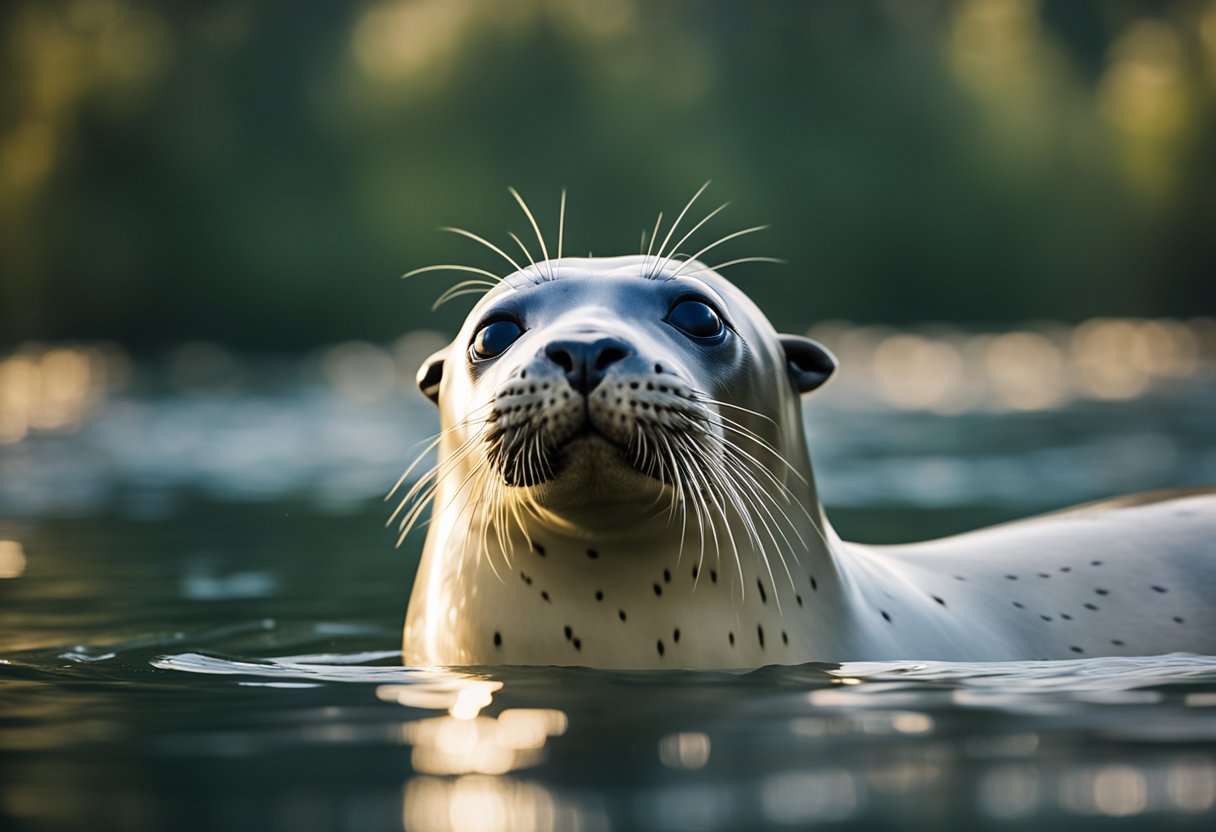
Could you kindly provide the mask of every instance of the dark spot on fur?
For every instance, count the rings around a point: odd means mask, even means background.
[[[716,570],[711,569],[710,572],[711,582],[717,584],[718,576]]]
[[[763,585],[762,581],[758,579],[757,581],[757,585],[762,603],[767,603],[767,594]]]
[[[599,555],[598,551],[593,549],[589,549],[585,551],[587,555],[590,559],[598,559]]]
[[[1092,562],[1091,560],[1091,565],[1097,567],[1102,565],[1104,561],[1098,560],[1093,560]]]
[[[699,575],[699,567],[694,565],[691,572],[693,580],[697,580]]]
[[[1069,648],[1072,652],[1080,654],[1084,652],[1082,648],[1074,645]]]
[[[1066,613],[1061,613],[1060,616],[1063,620],[1068,620],[1068,621],[1072,620],[1072,616]]]
[[[545,548],[541,544],[533,542],[532,546],[533,550],[540,556],[544,557],[546,553]]]
[[[1050,573],[1046,573],[1040,572],[1041,573],[1037,573],[1040,578],[1047,579],[1051,577]]]
[[[1174,622],[1179,624],[1184,623],[1185,619],[1180,616],[1176,616],[1172,618]]]
[[[1101,588],[1095,588],[1095,592],[1097,595],[1104,596],[1109,594],[1108,590]]]
[[[654,372],[657,373],[662,373],[663,371],[661,364],[657,363],[654,366]]]
[[[658,596],[662,596],[662,588],[660,584],[656,583],[653,586],[654,595]]]
[[[1151,589],[1159,593],[1166,593],[1167,589],[1163,587],[1156,585],[1151,585]]]
[[[550,597],[548,592],[543,590],[542,589],[541,595],[542,599],[548,602],[550,601]]]
[[[728,633],[728,638],[729,644],[733,647],[735,643],[735,637],[733,631]]]
[[[636,390],[639,388],[639,383],[635,381],[636,382],[631,382],[629,385],[631,389]]]
[[[525,370],[521,370],[519,377],[522,380],[526,379],[527,375],[527,371]]]
[[[604,597],[604,594],[602,590],[597,590],[595,594],[596,601],[602,601]]]
[[[1014,581],[1018,580],[1018,576],[1010,574],[1004,576],[1008,580]]]
[[[946,606],[946,602],[940,597],[935,595],[931,595],[932,599],[940,605],[944,607]]]
[[[657,651],[660,656],[663,656],[665,652],[665,647],[663,642],[661,639],[657,641]]]
[[[798,606],[803,606],[803,600],[801,595],[800,594],[796,594],[795,599]]]
[[[1063,573],[1067,573],[1071,571],[1071,567],[1067,566],[1062,566],[1064,567],[1060,567],[1059,571]]]
[[[1083,606],[1087,609],[1092,611],[1096,611],[1100,608],[1091,603],[1085,603]]]
[[[789,639],[787,632],[783,630],[781,635],[782,637],[783,644],[788,645]]]
[[[573,646],[577,651],[581,651],[581,640],[578,638],[574,638],[572,641]]]
[[[533,584],[533,579],[525,573],[521,573],[521,579],[529,586]]]
[[[1111,644],[1115,646],[1124,646],[1124,641],[1117,639],[1112,639]]]
[[[618,614],[619,620],[623,622],[626,621],[627,616],[625,611],[622,609],[618,610]]]
[[[573,634],[572,629],[568,624],[564,628],[564,632],[566,640],[571,640]]]
[[[891,622],[892,620],[891,616],[885,611],[880,610],[881,615],[886,622]]]
[[[493,635],[493,642],[496,647],[501,647],[503,639],[500,632],[495,631]]]
[[[680,638],[680,628],[675,628],[673,632],[673,642],[679,643]]]
[[[663,574],[663,579],[665,583],[670,583],[671,579],[671,574],[668,569],[664,569]]]
[[[1040,614],[1040,618],[1044,621],[1048,622],[1052,621],[1052,620],[1051,616],[1044,614]]]
[[[817,591],[818,586],[816,578],[811,575],[809,581],[813,591]]]
[[[760,647],[764,649],[765,643],[765,638],[764,631],[762,625],[757,625],[758,642]]]
[[[954,579],[958,581],[965,581],[966,579],[964,576],[960,575],[953,575]]]
[[[1020,609],[1025,609],[1024,605],[1019,602],[1015,601],[1011,603],[1015,608]]]

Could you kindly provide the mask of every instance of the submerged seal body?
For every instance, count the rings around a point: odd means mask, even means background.
[[[409,494],[407,524],[430,502],[432,516],[406,619],[403,658],[412,665],[580,665],[605,668],[737,668],[816,661],[904,659],[979,660],[1051,659],[1216,650],[1216,491],[1114,501],[935,541],[898,546],[867,546],[840,540],[822,513],[804,440],[800,396],[826,382],[836,364],[828,350],[806,338],[778,334],[757,307],[731,283],[698,261],[642,256],[548,260],[513,273],[483,296],[452,343],[422,366],[418,383],[441,410],[438,465]]]

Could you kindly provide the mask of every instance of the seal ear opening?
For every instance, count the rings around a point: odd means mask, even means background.
[[[808,393],[823,385],[830,378],[837,366],[837,360],[827,348],[812,339],[796,335],[782,334],[778,336],[787,361],[787,369],[794,384],[800,393]]]
[[[442,381],[445,350],[441,350],[430,356],[419,369],[416,377],[418,386],[422,393],[433,402],[438,403],[441,381]]]

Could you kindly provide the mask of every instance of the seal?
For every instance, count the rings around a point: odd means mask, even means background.
[[[687,236],[663,254],[676,225],[656,253],[602,258],[561,257],[549,258],[538,229],[543,258],[523,266],[483,239],[516,268],[491,280],[452,343],[426,361],[417,375],[422,392],[439,405],[438,464],[410,488],[398,509],[403,537],[431,505],[431,519],[405,622],[403,656],[408,665],[574,665],[604,668],[747,668],[765,665],[866,660],[1029,660],[1216,650],[1216,490],[1160,493],[1113,500],[934,541],[873,547],[841,540],[820,505],[804,436],[800,397],[824,385],[837,366],[828,348],[801,336],[779,334],[747,296],[699,258],[674,255]]]

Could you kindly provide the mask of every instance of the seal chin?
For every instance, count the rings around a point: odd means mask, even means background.
[[[540,506],[555,511],[634,503],[653,504],[669,492],[670,487],[655,476],[636,467],[626,450],[593,429],[575,435],[561,448],[559,465],[552,476],[529,486],[530,497]]]

